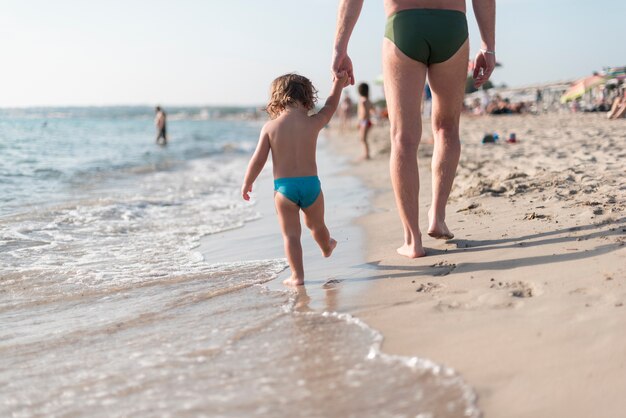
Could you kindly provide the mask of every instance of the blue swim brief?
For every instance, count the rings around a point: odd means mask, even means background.
[[[304,177],[288,177],[276,179],[274,181],[274,190],[280,193],[293,202],[302,208],[306,208],[310,206],[315,202],[321,191],[321,184],[318,176],[308,176]]]

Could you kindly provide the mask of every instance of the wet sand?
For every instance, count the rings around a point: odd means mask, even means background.
[[[514,116],[464,118],[461,125],[462,155],[448,209],[447,224],[457,237],[447,242],[423,236],[426,258],[411,260],[398,256],[394,250],[401,244],[402,231],[395,207],[388,171],[389,144],[387,127],[374,127],[371,137],[374,160],[353,163],[349,172],[360,177],[373,191],[371,212],[358,221],[365,228],[369,286],[352,305],[349,311],[384,334],[383,351],[394,354],[423,357],[456,369],[479,394],[479,406],[486,417],[619,417],[626,407],[622,393],[626,385],[626,243],[626,120],[608,121],[602,115],[580,114],[570,115]],[[425,232],[431,189],[429,129],[427,125],[419,153],[421,183],[420,198],[420,224]],[[356,158],[360,152],[356,131],[334,133],[330,141],[337,151]],[[518,143],[481,144],[482,135],[496,131],[502,139],[515,132]]]

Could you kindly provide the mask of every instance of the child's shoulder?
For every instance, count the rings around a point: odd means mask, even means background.
[[[278,123],[276,119],[271,119],[264,123],[264,124],[262,128],[262,132],[268,133],[268,132],[272,131],[277,124]]]

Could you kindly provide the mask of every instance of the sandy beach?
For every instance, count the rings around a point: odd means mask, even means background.
[[[626,407],[623,390],[626,386],[626,238],[626,182],[626,120],[608,121],[600,114],[537,115],[463,118],[461,124],[462,156],[447,212],[447,223],[456,238],[447,242],[423,236],[427,257],[410,261],[394,252],[401,242],[402,233],[388,175],[388,126],[375,127],[371,134],[373,161],[353,162],[350,173],[359,176],[373,191],[371,212],[358,221],[366,230],[367,260],[373,270],[370,285],[353,307],[351,312],[384,335],[383,351],[393,354],[423,357],[456,369],[477,392],[484,417],[620,417]],[[430,202],[430,130],[426,124],[419,154],[421,183],[420,206],[422,232],[427,229],[427,213]],[[339,152],[357,157],[360,151],[356,131],[341,133],[337,130],[331,136],[331,143]],[[518,143],[481,144],[482,135],[495,132],[503,139],[515,132]]]

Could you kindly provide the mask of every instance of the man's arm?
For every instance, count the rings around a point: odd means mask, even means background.
[[[269,135],[266,133],[265,126],[261,132],[258,144],[254,154],[251,159],[248,166],[244,179],[241,192],[244,200],[248,201],[250,198],[249,194],[252,190],[252,185],[262,170],[267,160],[270,150]]]
[[[363,0],[340,0],[338,11],[337,24],[336,30],[332,64],[332,72],[335,77],[343,71],[347,72],[349,81],[352,86],[355,82],[352,63],[347,53],[348,44],[353,30],[359,17],[363,4]]]
[[[477,22],[481,35],[481,51],[476,55],[474,70],[475,87],[479,87],[488,80],[495,66],[495,17],[496,9],[495,0],[473,0],[473,7]]]
[[[330,94],[321,110],[316,114],[312,116],[317,123],[318,127],[320,130],[330,121],[338,106],[343,88],[347,85],[348,77],[346,72],[338,74],[334,81],[332,89]]]

